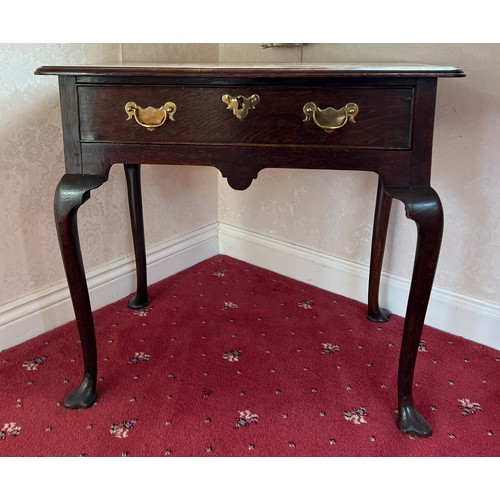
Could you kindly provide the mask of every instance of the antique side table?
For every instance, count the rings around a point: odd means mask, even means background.
[[[412,396],[413,372],[439,254],[443,227],[442,207],[438,196],[430,184],[434,113],[438,78],[466,76],[459,68],[416,64],[214,64],[178,65],[119,64],[102,66],[43,66],[35,72],[39,75],[58,75],[59,82],[65,162],[65,171],[55,193],[55,217],[62,256],[83,350],[84,370],[82,384],[66,397],[64,405],[70,409],[90,407],[97,399],[97,358],[94,325],[77,229],[77,210],[90,196],[91,191],[104,183],[113,164],[124,164],[136,258],[137,292],[128,305],[132,308],[142,308],[148,304],[145,248],[140,179],[140,164],[187,165],[210,165],[218,168],[233,189],[245,190],[264,168],[334,169],[374,171],[379,177],[370,266],[367,318],[372,321],[387,322],[390,313],[378,304],[379,284],[391,203],[394,198],[404,202],[407,217],[415,221],[418,231],[416,254],[401,345],[398,378],[398,426],[403,432],[424,436],[432,434],[431,426],[415,408]]]

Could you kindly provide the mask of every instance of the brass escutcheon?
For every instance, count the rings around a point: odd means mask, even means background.
[[[329,107],[325,109],[321,109],[313,102],[309,102],[304,105],[303,110],[305,116],[304,121],[308,121],[312,118],[314,122],[317,125],[328,133],[332,133],[333,131],[342,127],[349,121],[356,123],[355,118],[359,111],[358,105],[354,103],[349,103],[340,109]]]
[[[227,94],[226,94],[221,97],[222,102],[223,102],[227,105],[227,109],[231,109],[236,117],[241,120],[247,116],[249,110],[254,109],[256,105],[260,102],[260,97],[256,94],[254,94],[249,97],[248,98],[240,95],[236,97],[233,97]]]
[[[125,110],[128,116],[127,121],[133,117],[138,124],[151,131],[163,125],[168,120],[175,121],[173,117],[177,108],[173,102],[167,102],[159,108],[155,108],[151,106],[144,108],[138,106],[135,102],[129,101],[125,106]]]

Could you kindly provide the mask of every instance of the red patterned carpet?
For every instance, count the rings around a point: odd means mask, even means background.
[[[366,321],[364,305],[225,256],[217,256],[150,287],[151,306],[139,311],[129,310],[125,299],[95,312],[100,377],[98,402],[88,410],[64,410],[60,402],[81,380],[81,354],[76,327],[74,322],[0,353],[1,406],[0,411],[0,456],[278,456],[316,457],[339,456],[498,456],[500,451],[500,352],[430,328],[425,328],[417,361],[414,390],[416,405],[435,429],[432,437],[424,439],[402,435],[395,425],[397,363],[403,320],[395,315],[384,325]]]

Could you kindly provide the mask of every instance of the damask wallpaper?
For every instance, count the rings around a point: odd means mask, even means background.
[[[500,306],[500,178],[498,174],[500,161],[500,49],[494,44],[307,44],[302,47],[264,49],[256,44],[0,44],[0,102],[2,113],[0,124],[0,307],[26,295],[65,281],[53,221],[53,195],[55,186],[64,171],[57,82],[56,77],[39,77],[32,74],[39,65],[78,63],[100,63],[119,60],[184,61],[332,61],[403,61],[459,65],[468,74],[466,79],[440,80],[436,116],[433,170],[433,184],[441,196],[445,211],[445,232],[435,285],[452,292]],[[248,190],[241,192],[231,190],[215,169],[168,167],[168,176],[164,170],[144,165],[143,176],[147,245],[151,246],[215,222],[219,221],[354,262],[368,265],[376,182],[376,176],[371,173],[264,170]],[[132,254],[123,172],[118,165],[110,171],[110,181],[92,194],[93,201],[81,207],[79,218],[83,253],[87,271]],[[416,235],[414,224],[405,218],[402,206],[398,201],[394,207],[384,269],[397,276],[411,276]]]
[[[55,187],[64,172],[60,113],[57,78],[34,76],[34,70],[42,65],[115,62],[122,58],[124,48],[119,44],[0,44],[0,108],[2,112],[0,123],[0,233],[1,248],[0,269],[0,307],[25,295],[45,289],[65,280],[53,219],[53,199]],[[146,165],[143,170],[145,228],[148,247],[217,221],[217,172],[213,169],[182,169],[170,166],[168,176]],[[113,166],[110,172],[110,180],[102,187],[92,193],[92,203],[85,204],[79,211],[79,229],[86,270],[91,270],[133,254],[124,177],[121,167]],[[195,57],[197,52],[193,49],[183,55]],[[168,51],[162,50],[163,57],[168,57]]]
[[[220,55],[222,61],[251,61],[269,59],[269,50],[279,51],[288,61],[325,62],[407,61],[459,66],[467,73],[466,79],[439,80],[436,114],[432,182],[443,202],[445,213],[445,228],[442,250],[435,283],[438,287],[495,304],[500,304],[500,143],[500,45],[492,44],[305,44],[303,48],[261,50],[258,45],[222,45]],[[374,203],[377,183],[376,174],[338,171],[326,172],[264,170],[246,192],[236,194],[221,180],[219,200],[219,217],[221,221],[368,266]],[[393,207],[390,230],[384,263],[385,270],[398,276],[411,277],[416,239],[415,224],[405,218],[403,205],[397,201]]]

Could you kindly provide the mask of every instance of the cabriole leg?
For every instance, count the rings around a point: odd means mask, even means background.
[[[77,211],[82,204],[89,199],[91,190],[101,186],[107,178],[89,175],[66,174],[61,179],[56,190],[54,205],[55,218],[60,248],[81,342],[84,365],[84,372],[83,379],[79,387],[66,397],[64,404],[65,408],[73,409],[90,407],[96,401],[97,367],[96,341],[91,307],[85,273],[82,258],[77,223]]]
[[[392,202],[392,198],[385,192],[383,182],[381,177],[379,177],[373,229],[369,277],[367,319],[374,322],[387,322],[390,315],[390,311],[379,307],[379,293],[381,273],[387,233]]]
[[[135,296],[130,299],[128,306],[133,309],[139,309],[145,307],[149,304],[149,300],[147,288],[147,274],[145,242],[142,201],[140,171],[140,164],[125,164],[124,166],[127,184],[129,207],[135,254],[137,283],[137,291]]]
[[[401,200],[405,205],[407,217],[415,221],[418,231],[416,252],[413,273],[408,302],[401,347],[398,376],[398,426],[402,432],[425,437],[432,435],[432,428],[422,415],[416,410],[413,402],[412,389],[415,364],[420,340],[439,256],[443,227],[443,212],[441,203],[437,194],[431,187],[417,187],[415,188],[386,188],[387,193],[392,197]]]

